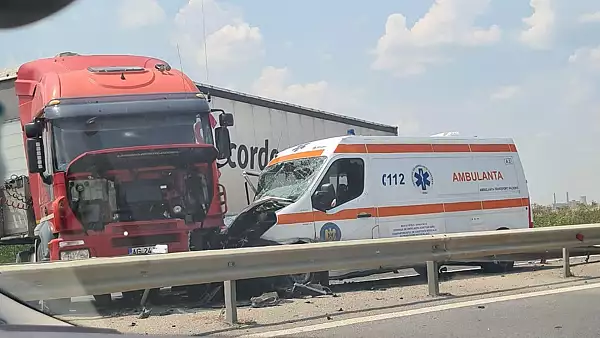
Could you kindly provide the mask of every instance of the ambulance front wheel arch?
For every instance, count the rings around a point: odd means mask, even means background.
[[[481,268],[483,272],[490,273],[500,273],[510,271],[514,268],[514,261],[494,261],[490,262],[485,262],[480,265]],[[509,230],[509,228],[505,227],[501,227],[497,229],[495,230]]]

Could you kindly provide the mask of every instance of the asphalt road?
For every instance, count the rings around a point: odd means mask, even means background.
[[[328,328],[318,329],[308,327],[303,333],[281,331],[269,336],[304,337],[407,337],[481,338],[492,337],[510,338],[565,337],[590,338],[600,336],[600,322],[598,318],[600,299],[600,286],[590,289],[530,297],[476,304],[468,303],[459,303],[437,309],[430,308],[423,313],[419,311],[408,311],[396,313],[383,320],[374,320],[363,318],[339,322],[331,321]]]

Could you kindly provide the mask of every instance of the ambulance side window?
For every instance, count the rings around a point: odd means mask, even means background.
[[[364,183],[365,179],[364,174],[364,163],[362,159],[358,158],[345,158],[337,160],[331,165],[319,185],[319,187],[327,183],[332,184],[335,190],[336,198],[336,202],[333,208],[353,200],[361,196],[364,191]]]

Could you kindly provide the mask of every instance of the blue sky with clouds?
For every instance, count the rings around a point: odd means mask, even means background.
[[[142,54],[164,58],[176,67],[180,65],[194,80],[398,126],[402,135],[427,135],[447,131],[457,131],[466,136],[506,136],[515,138],[524,163],[534,201],[549,203],[555,191],[562,200],[567,190],[573,198],[583,194],[600,201],[600,155],[600,105],[598,75],[600,68],[600,2],[593,0],[563,1],[553,0],[380,0],[368,3],[350,1],[180,0],[81,0],[76,5],[40,23],[14,31],[0,33],[3,50],[0,54],[0,67],[12,68],[35,58],[52,56],[60,52]],[[205,70],[205,56],[208,60],[208,81]]]

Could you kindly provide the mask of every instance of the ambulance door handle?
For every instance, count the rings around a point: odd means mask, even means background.
[[[362,213],[357,214],[357,218],[367,218],[372,217],[372,214],[364,212],[360,212]]]

